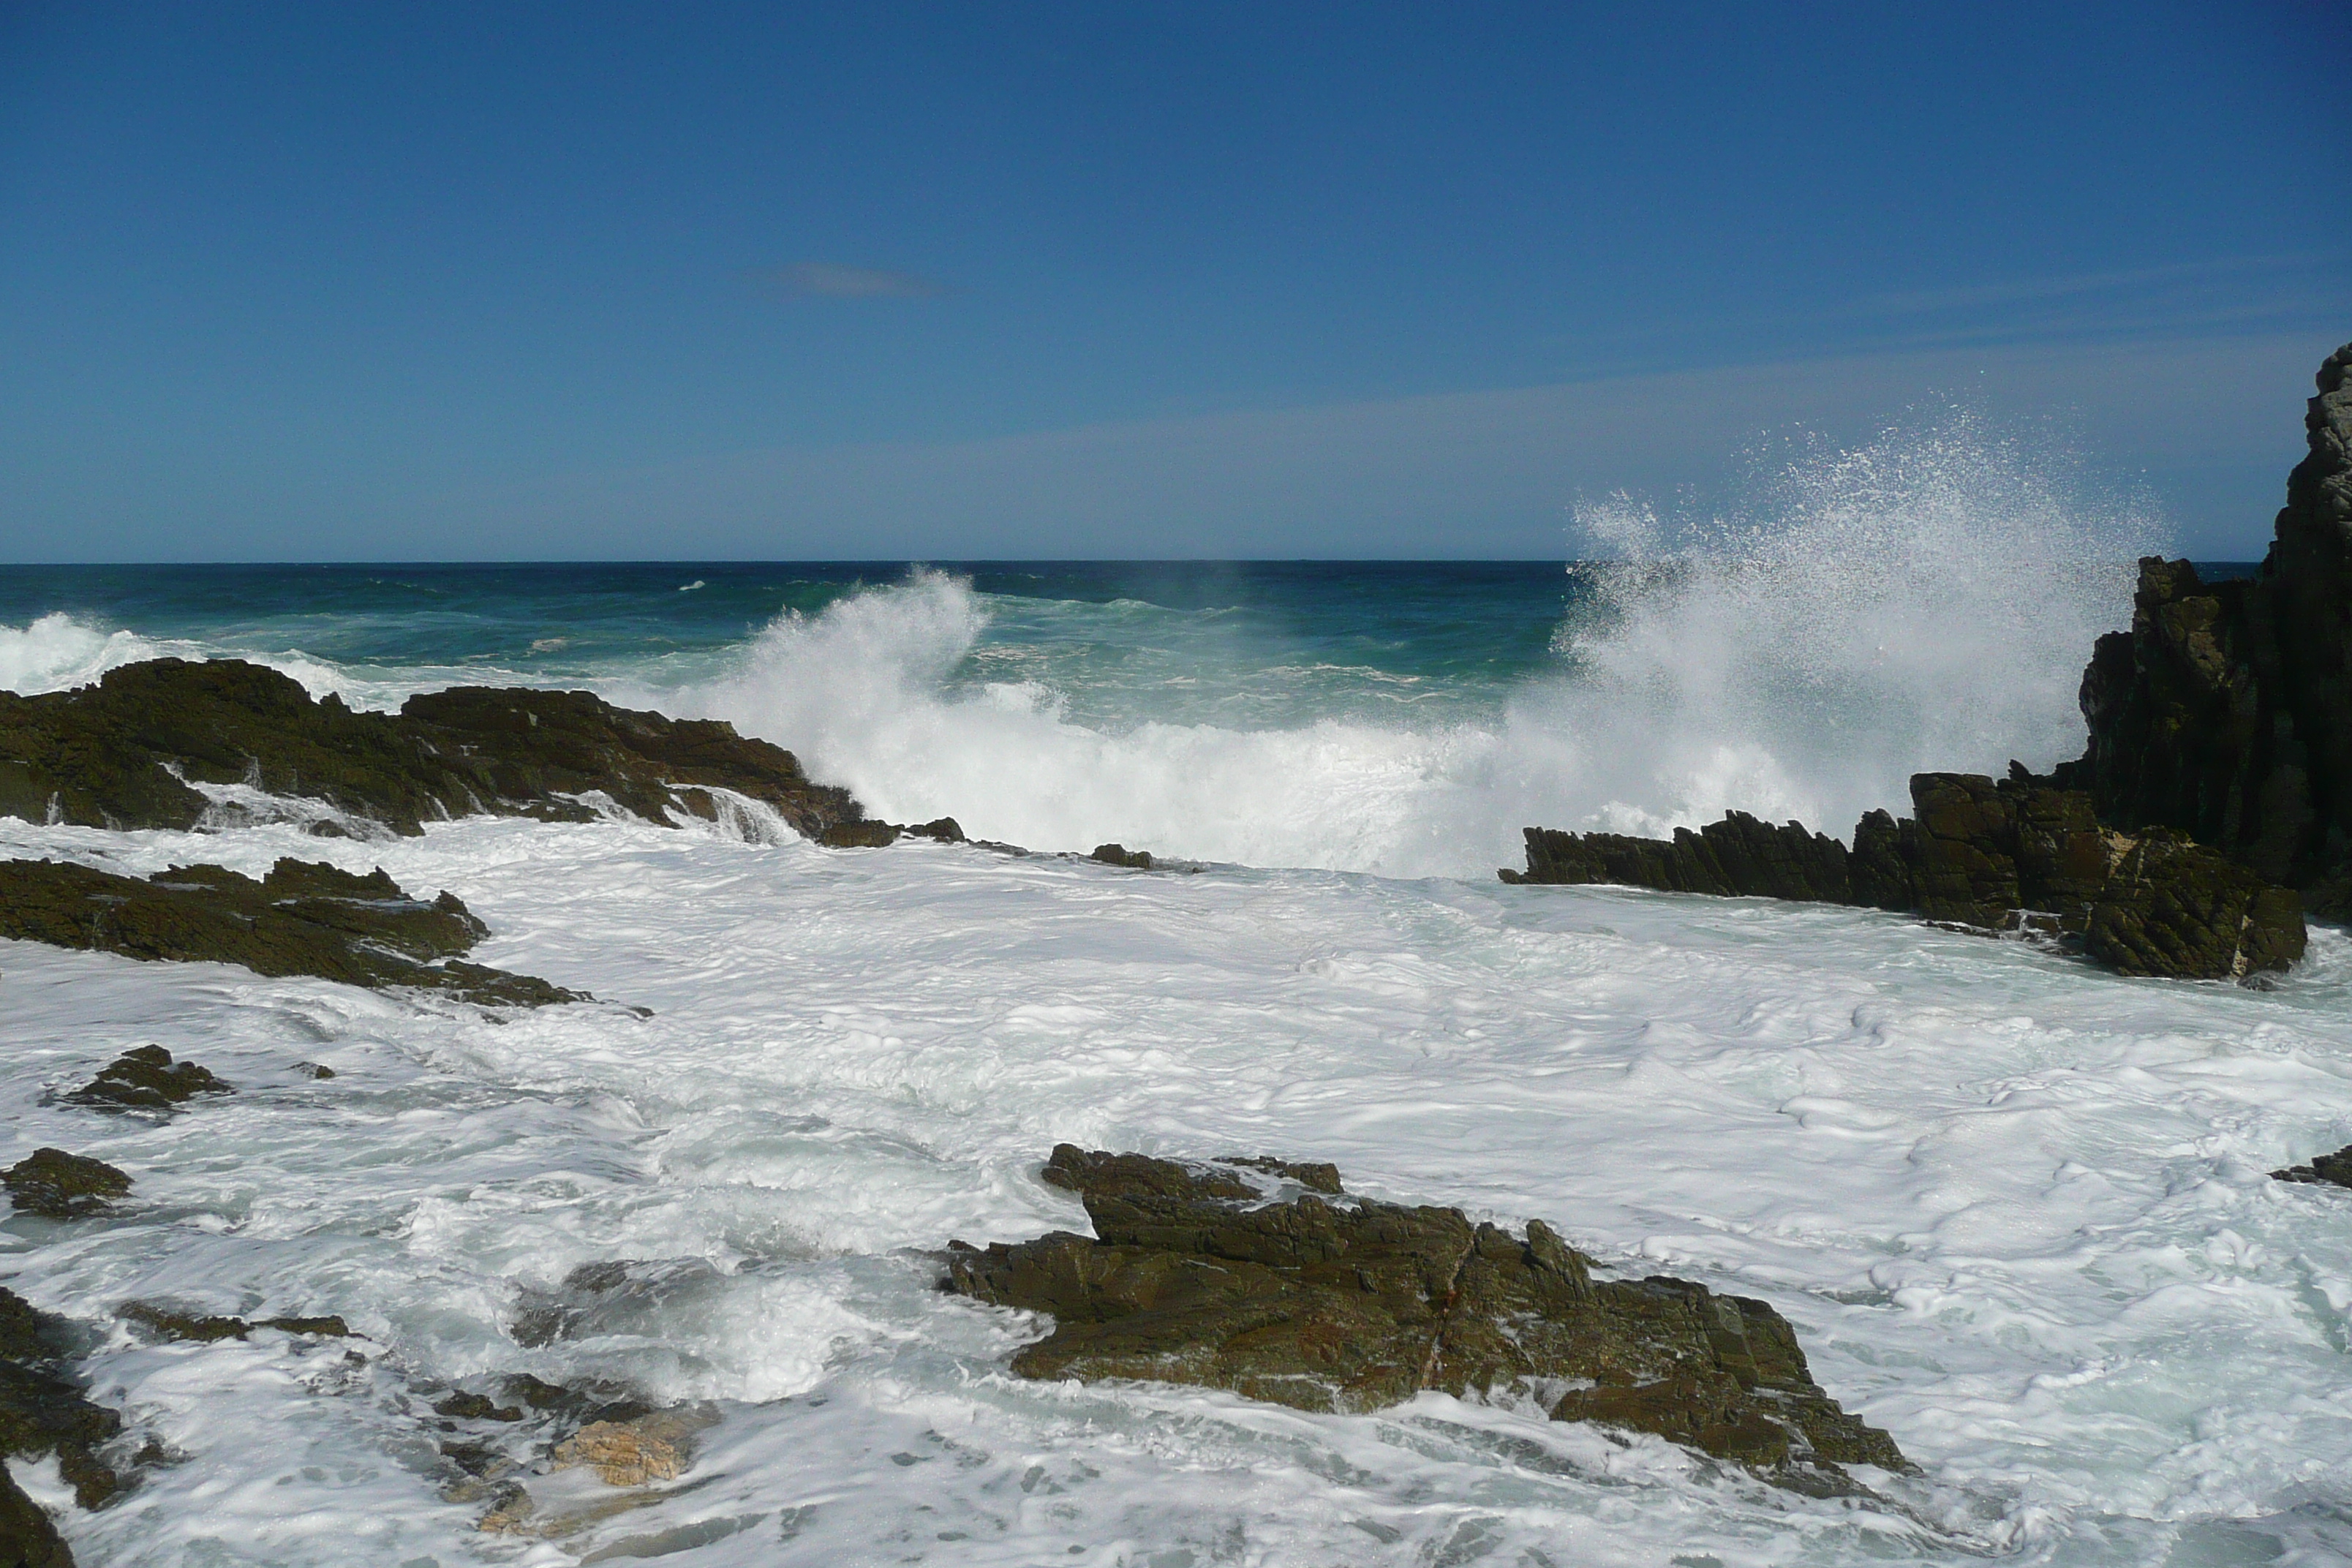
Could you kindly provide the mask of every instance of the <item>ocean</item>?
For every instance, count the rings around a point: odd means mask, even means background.
[[[456,682],[568,686],[770,737],[895,821],[945,816],[1034,856],[919,841],[855,851],[721,827],[465,818],[410,837],[314,838],[289,819],[192,836],[0,821],[0,857],[62,856],[142,873],[201,859],[256,873],[288,853],[458,893],[495,932],[474,957],[598,996],[517,1016],[311,981],[0,942],[0,1015],[17,1066],[0,1088],[1,1163],[51,1143],[131,1171],[139,1202],[119,1220],[0,1224],[5,1283],[89,1328],[94,1392],[163,1453],[127,1498],[62,1522],[85,1564],[1377,1564],[2322,1563],[2352,1556],[2352,1194],[2271,1182],[2268,1170],[2352,1142],[2352,940],[2322,927],[2298,970],[2263,988],[2123,979],[2037,948],[1848,909],[1499,883],[1526,825],[1655,832],[1740,807],[1843,833],[1920,768],[2044,767],[2081,749],[2075,688],[2095,636],[2127,621],[2134,535],[2058,507],[1861,486],[1786,521],[1669,552],[1627,508],[1611,563],[923,563],[0,568],[0,686],[58,690],[138,658],[245,656],[371,708]],[[1548,1421],[1534,1405],[1430,1395],[1365,1415],[1315,1415],[1194,1388],[1023,1382],[1004,1363],[1035,1323],[938,1292],[926,1249],[1087,1226],[1082,1209],[1034,1174],[1055,1142],[1189,1157],[1255,1152],[1338,1163],[1353,1192],[1553,1225],[1612,1274],[1670,1273],[1769,1301],[1793,1323],[1818,1380],[1921,1466],[1864,1498],[1806,1498],[1654,1438]],[[432,1402],[518,1371],[708,1405],[692,1468],[653,1498],[551,1540],[477,1531],[484,1503],[454,1501]],[[237,1089],[163,1124],[111,1119],[52,1098],[146,1041],[207,1065]],[[341,1313],[363,1340],[148,1344],[110,1317],[132,1298],[245,1316]],[[1146,875],[1077,858],[1112,839],[1183,864]],[[576,1268],[626,1263],[619,1288],[583,1295]],[[53,1462],[26,1479],[65,1505]]]

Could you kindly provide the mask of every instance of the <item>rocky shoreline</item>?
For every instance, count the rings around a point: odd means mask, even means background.
[[[2352,914],[2352,343],[2324,362],[2305,416],[2307,454],[2293,471],[2269,552],[2253,580],[2204,584],[2187,561],[2142,560],[2132,628],[2099,639],[2080,687],[2090,737],[2084,755],[2039,778],[2012,762],[2011,778],[1927,773],[1912,777],[1913,817],[1867,813],[1848,845],[1794,822],[1777,827],[1741,813],[1664,840],[1528,827],[1526,869],[1499,871],[1512,884],[1617,884],[1661,890],[1822,901],[1900,911],[1968,930],[2038,936],[2125,974],[2238,981],[2289,967],[2306,948],[2305,908],[2331,918]]]
[[[1845,904],[2048,942],[2129,975],[2245,980],[2294,964],[2305,947],[2305,913],[2352,910],[2352,345],[2328,360],[2271,557],[2252,584],[2203,584],[2185,563],[2143,562],[2133,629],[2101,640],[2082,687],[2090,750],[2046,776],[1919,773],[1909,816],[1868,813],[1846,841],[1739,814],[1666,840],[1528,828],[1524,884],[1603,884]],[[1084,1204],[1095,1232],[977,1246],[951,1240],[936,1258],[941,1289],[1052,1321],[1010,1360],[1018,1376],[1185,1383],[1312,1411],[1375,1410],[1424,1393],[1535,1401],[1550,1418],[1664,1438],[1803,1493],[1861,1495],[1855,1467],[1894,1477],[1913,1471],[1891,1436],[1854,1418],[1814,1381],[1790,1325],[1768,1304],[1677,1279],[1607,1279],[1539,1219],[1515,1233],[1453,1208],[1375,1202],[1347,1194],[1336,1168],[1261,1156],[1181,1162],[1062,1145],[1037,1173]],[[847,791],[810,781],[793,753],[718,723],[619,709],[588,693],[462,688],[411,699],[397,714],[361,713],[257,665],[163,659],[115,669],[93,687],[27,699],[0,692],[0,813],[53,824],[182,831],[289,819],[324,837],[390,838],[472,813],[563,821],[728,822],[754,837],[772,826],[835,848],[883,847],[906,836],[968,843],[953,818],[909,826],[871,819]],[[594,1000],[584,993],[465,962],[488,931],[451,891],[418,899],[391,879],[283,858],[260,879],[203,862],[139,878],[50,859],[0,862],[0,936],[157,961],[208,960],[507,1010]],[[563,1387],[521,1374],[416,1388],[446,1500],[479,1506],[482,1531],[557,1541],[612,1514],[662,1500],[716,1413],[612,1384]],[[53,1456],[81,1507],[101,1507],[169,1455],[91,1399],[78,1363],[97,1333],[0,1289],[0,1456]],[[363,1375],[374,1354],[336,1315],[234,1317],[132,1300],[91,1315],[110,1331],[198,1345],[278,1333]],[[0,1175],[16,1211],[53,1226],[104,1225],[136,1205],[137,1175],[68,1150],[39,1148]],[[106,1114],[168,1119],[236,1089],[200,1066],[143,1045],[58,1099]],[[523,1293],[507,1331],[525,1346],[588,1335],[614,1302],[662,1286],[677,1266],[622,1261],[576,1268],[559,1289]],[[0,1563],[70,1564],[52,1521],[0,1467]],[[2352,1185],[2352,1149],[2274,1173],[2283,1181]],[[1088,858],[1124,872],[1184,868],[1109,843]]]

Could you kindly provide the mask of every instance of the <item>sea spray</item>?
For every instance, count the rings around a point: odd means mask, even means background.
[[[40,616],[22,627],[0,626],[0,689],[26,694],[68,689],[95,680],[110,668],[156,657],[164,650],[152,642],[126,630],[101,631],[68,614],[56,611]]]
[[[1652,510],[1624,497],[1581,510],[1580,523],[1617,554],[1556,635],[1554,662],[1484,713],[1428,724],[1350,715],[1264,730],[1139,718],[1125,725],[1073,721],[1065,696],[1045,682],[973,679],[991,612],[967,581],[931,572],[777,620],[755,637],[733,677],[666,700],[798,747],[817,774],[846,784],[878,814],[911,821],[952,813],[973,833],[1054,849],[1115,840],[1203,859],[1412,875],[1478,875],[1517,858],[1517,829],[1532,824],[1658,833],[1741,809],[1845,831],[1863,809],[1902,804],[1909,773],[1932,767],[1999,771],[2012,756],[2042,768],[2078,752],[2084,736],[2074,694],[2091,644],[2128,615],[2128,563],[2154,531],[2130,510],[2074,503],[2016,451],[1958,431],[1808,459],[1771,478],[1747,513],[1669,533]]]

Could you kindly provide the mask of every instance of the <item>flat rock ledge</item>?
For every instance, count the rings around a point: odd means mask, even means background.
[[[1816,1493],[1854,1490],[1846,1464],[1912,1471],[1890,1436],[1847,1415],[1812,1380],[1790,1325],[1767,1304],[1677,1279],[1593,1280],[1589,1262],[1538,1220],[1520,1237],[1449,1208],[1398,1205],[1345,1195],[1336,1169],[1264,1158],[1193,1163],[1062,1146],[1054,1149],[1042,1178],[1081,1196],[1097,1236],[1055,1233],[1016,1245],[950,1243],[944,1288],[991,1304],[1053,1315],[1054,1331],[1015,1354],[1011,1369],[1031,1379],[1138,1379],[1217,1387],[1304,1410],[1357,1412],[1394,1405],[1425,1389],[1474,1396],[1535,1396],[1558,1418],[1652,1434],[1751,1468],[1777,1482]]]
[[[1501,870],[1501,879],[1513,884],[1618,884],[1669,891],[1819,901],[1908,912],[1964,929],[2040,937],[2126,974],[2196,979],[2239,979],[2291,966],[2308,942],[2301,898],[2169,827],[2125,833],[2102,824],[2089,792],[2059,787],[2013,764],[2008,779],[1958,773],[1921,773],[1910,780],[1915,816],[1899,820],[1885,811],[1868,812],[1855,826],[1853,847],[1795,822],[1775,826],[1741,812],[1668,840],[1528,828],[1526,871]]]
[[[488,928],[447,891],[430,902],[411,899],[381,869],[364,876],[284,858],[259,881],[212,864],[175,868],[142,880],[67,861],[0,861],[0,936],[120,953],[140,960],[226,961],[267,976],[308,975],[373,988],[417,987],[489,1005],[527,1007],[590,998],[535,978],[465,963],[458,958],[488,935]]]

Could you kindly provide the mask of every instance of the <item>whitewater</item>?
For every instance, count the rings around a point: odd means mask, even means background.
[[[0,942],[0,1007],[19,1066],[0,1087],[4,1163],[51,1143],[131,1171],[137,1202],[115,1221],[0,1224],[5,1284],[89,1328],[93,1394],[165,1452],[131,1495],[94,1514],[71,1510],[52,1464],[27,1472],[88,1564],[532,1563],[1378,1564],[2321,1563],[2352,1559],[2352,1202],[2265,1173],[2352,1141],[2352,938],[2315,927],[2309,958],[2266,988],[2122,979],[2037,949],[1855,910],[1497,883],[1525,825],[1654,831],[1738,807],[1844,831],[1920,767],[2047,766],[2082,745],[2074,690],[2093,637],[2124,622],[2140,522],[2059,496],[1997,451],[1911,442],[1820,463],[1696,542],[1629,500],[1590,509],[1611,566],[1100,573],[1052,563],[844,572],[648,567],[556,579],[362,568],[176,582],[10,577],[0,685],[57,690],[138,658],[248,656],[373,708],[455,681],[571,685],[773,738],[887,818],[941,816],[1039,854],[907,841],[885,850],[825,850],[772,825],[451,821],[414,838],[318,837],[261,800],[198,836],[0,821],[0,857],[58,856],[141,874],[201,859],[257,874],[288,853],[459,894],[495,933],[473,956],[601,999],[515,1016],[300,980]],[[1034,1176],[1055,1142],[1188,1157],[1260,1152],[1338,1163],[1351,1190],[1517,1225],[1541,1216],[1614,1274],[1669,1273],[1769,1301],[1792,1322],[1818,1381],[1922,1467],[1865,1499],[1806,1499],[1669,1444],[1433,1394],[1367,1415],[1314,1415],[1192,1388],[1024,1383],[1004,1363],[1039,1324],[938,1292],[928,1248],[1087,1227],[1082,1208]],[[692,1468],[653,1500],[552,1542],[478,1532],[481,1504],[447,1501],[431,1402],[518,1371],[709,1405]],[[104,1117],[53,1097],[145,1041],[207,1065],[238,1090],[162,1124]],[[247,1317],[339,1312],[362,1338],[146,1344],[111,1321],[133,1298]],[[1112,838],[1182,862],[1175,874],[1129,872],[1069,855]],[[624,1262],[633,1283],[585,1302],[566,1282],[582,1265]],[[579,1308],[570,1333],[527,1344],[518,1321],[551,1300]]]

